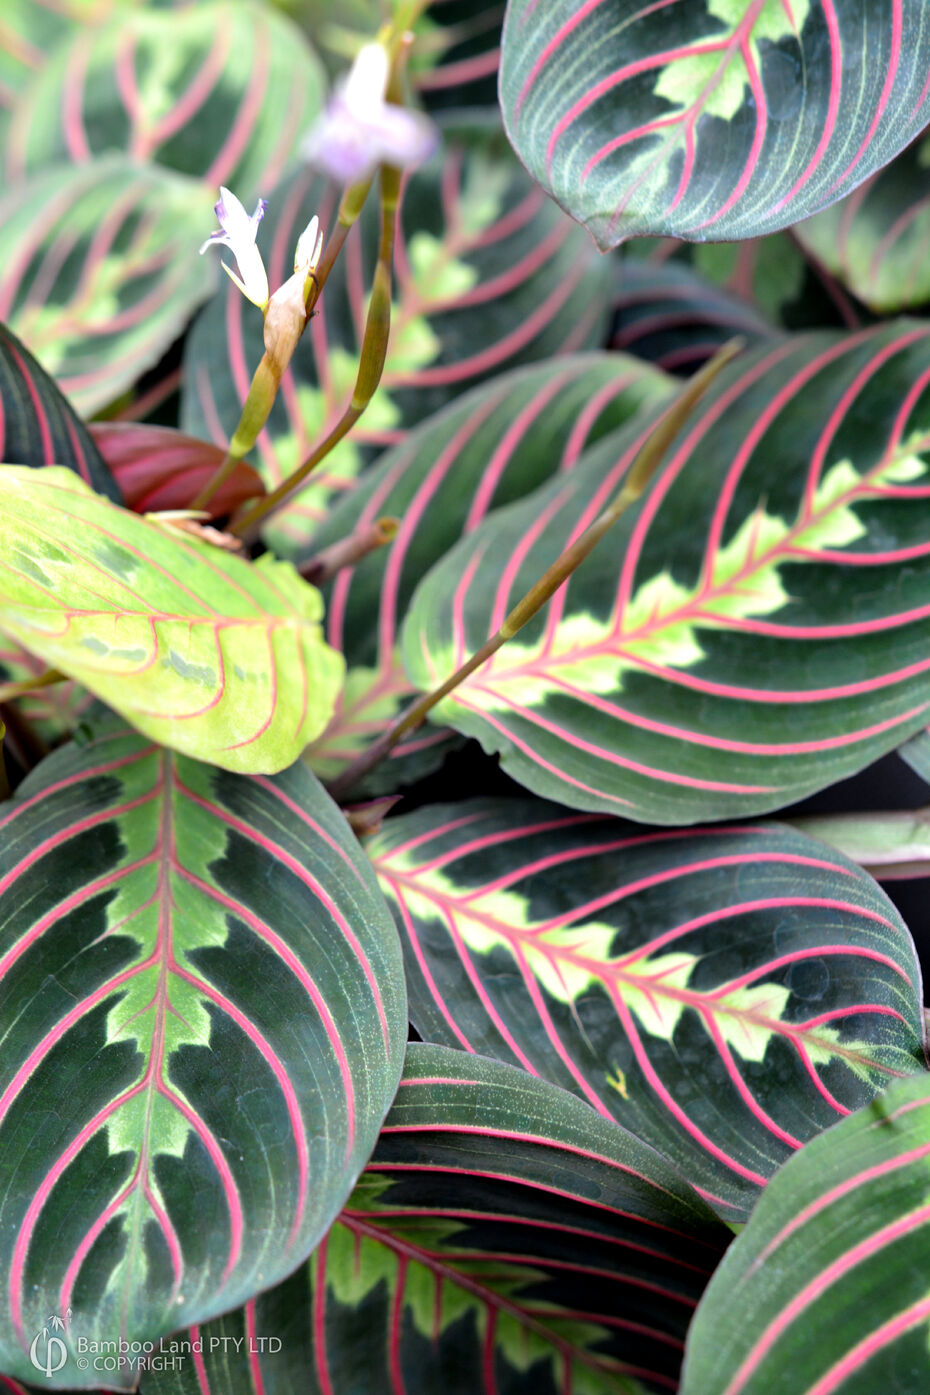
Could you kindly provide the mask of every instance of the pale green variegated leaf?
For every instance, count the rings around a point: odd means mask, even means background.
[[[433,709],[432,717],[500,752],[505,770],[537,793],[577,806],[671,825],[773,810],[860,769],[925,725],[930,704],[930,324],[904,321],[853,334],[796,335],[743,356],[725,370],[668,449],[644,498],[621,518],[543,611]],[[402,637],[404,664],[415,686],[427,690],[450,676],[497,630],[512,607],[612,500],[638,450],[644,428],[636,422],[590,450],[572,473],[488,518],[427,574],[411,602]]]
[[[67,466],[99,493],[121,503],[121,489],[89,432],[52,379],[18,339],[5,327],[0,325],[0,460],[40,468],[52,465]],[[19,702],[17,710],[9,712],[9,733],[23,765],[28,765],[37,754],[31,742],[52,745],[73,727],[78,714],[90,701],[88,694],[71,682],[40,689]],[[22,682],[40,675],[46,665],[14,641],[0,638],[0,685]],[[26,719],[28,730],[18,720],[19,711]]]
[[[56,467],[40,471],[0,466],[0,631],[100,697],[146,735],[166,746],[231,770],[273,772],[290,765],[328,721],[344,670],[344,660],[322,640],[322,597],[287,564],[266,555],[255,564],[121,509],[94,493],[72,472]]]
[[[33,772],[0,811],[0,1268],[0,1370],[48,1386],[134,1388],[139,1377],[138,1346],[242,1303],[285,1277],[322,1240],[367,1161],[400,1078],[406,1032],[404,980],[397,937],[371,871],[339,811],[300,762],[276,777],[233,775],[154,746],[110,714],[95,721]],[[65,1319],[51,1334],[63,1345],[47,1380],[38,1376],[31,1353],[47,1352],[49,1314]],[[118,1357],[103,1367],[81,1356],[81,1341]]]

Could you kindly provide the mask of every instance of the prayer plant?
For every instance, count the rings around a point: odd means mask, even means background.
[[[921,0],[4,0],[0,25],[0,719],[0,1388],[215,1395],[916,1395],[930,1390],[930,1088],[920,964],[905,920],[875,879],[930,869],[925,811],[798,818],[794,806],[897,750],[930,782],[930,6]]]

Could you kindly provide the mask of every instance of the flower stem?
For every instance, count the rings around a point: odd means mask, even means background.
[[[203,509],[232,474],[238,464],[252,449],[271,412],[286,365],[278,362],[266,351],[255,373],[237,426],[231,439],[226,457],[192,502],[191,508]],[[371,177],[348,187],[344,192],[338,212],[336,225],[331,233],[317,268],[309,279],[309,288],[305,304],[306,316],[296,336],[291,354],[309,322],[326,281],[341,251],[350,230],[360,215],[372,183]]]
[[[393,541],[399,529],[400,521],[393,517],[383,517],[365,527],[359,529],[322,550],[297,568],[305,580],[318,587],[322,586],[346,567],[355,566],[368,555]]]
[[[724,346],[686,386],[660,419],[641,448],[616,496],[595,521],[563,552],[506,617],[499,629],[461,666],[435,689],[417,698],[379,738],[364,751],[327,787],[333,798],[340,801],[359,780],[379,764],[400,741],[424,723],[430,711],[498,651],[532,619],[581,564],[624,512],[641,497],[670,445],[696,405],[725,366],[744,348],[742,340],[735,340]]]
[[[230,525],[229,531],[249,544],[256,540],[260,523],[278,510],[307,477],[332,451],[349,432],[363,414],[381,381],[390,335],[393,255],[400,187],[400,172],[386,165],[382,170],[382,224],[378,258],[361,350],[357,379],[351,401],[335,425],[296,470],[270,493],[253,503],[240,518]]]
[[[15,699],[29,695],[35,691],[67,680],[67,676],[53,668],[49,668],[39,675],[15,682],[0,685],[0,703],[7,703]]]
[[[395,14],[392,25],[392,29],[395,34],[401,34],[410,29],[427,9],[432,0],[399,0],[395,7]]]

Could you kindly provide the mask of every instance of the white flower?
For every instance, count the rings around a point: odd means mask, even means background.
[[[213,206],[221,229],[212,233],[199,249],[201,254],[211,245],[228,246],[234,254],[239,270],[238,276],[224,261],[223,268],[246,297],[260,308],[264,308],[269,296],[267,276],[261,255],[256,245],[258,226],[265,212],[266,200],[259,199],[254,214],[250,218],[239,200],[226,187],[221,187],[219,201]]]
[[[405,168],[420,165],[433,154],[439,142],[434,124],[423,115],[385,101],[389,75],[389,55],[382,45],[372,42],[361,49],[348,75],[337,85],[324,113],[312,129],[303,146],[303,155],[312,163],[340,182],[353,183],[368,177],[381,162]]]

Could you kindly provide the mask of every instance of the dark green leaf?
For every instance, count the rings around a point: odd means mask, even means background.
[[[565,358],[500,375],[492,384],[473,390],[421,425],[404,443],[387,452],[344,502],[335,508],[295,560],[301,563],[321,549],[389,515],[402,521],[394,542],[339,574],[327,591],[327,638],[346,658],[349,670],[331,725],[308,752],[307,760],[321,778],[330,778],[389,725],[414,689],[400,663],[398,636],[413,590],[426,571],[463,535],[473,532],[488,512],[525,495],[553,474],[572,470],[585,447],[631,418],[640,407],[664,399],[673,388],[669,379],[624,355],[588,355]],[[412,734],[357,792],[388,792],[442,760],[449,740],[428,729]]]
[[[930,1287],[926,1262],[930,1216],[930,1076],[893,1084],[883,1096],[811,1143],[776,1177],[712,1281],[690,1332],[682,1395],[892,1395],[918,1395],[930,1378]]]
[[[930,258],[927,253],[930,230],[930,137],[915,141],[907,150],[840,203],[800,224],[795,232],[803,244],[864,303],[880,314],[925,305],[930,299]]]
[[[277,179],[322,105],[324,78],[320,62],[297,28],[269,7],[240,0],[200,0],[178,12],[143,8],[115,14],[110,23],[75,30],[70,40],[57,48],[20,99],[14,113],[7,142],[6,172],[13,178],[36,173],[57,162],[85,163],[108,151],[123,151],[137,163],[154,162],[190,176],[202,177],[211,188],[227,184],[244,200],[268,189]],[[209,230],[209,200],[204,200],[204,237]]]
[[[213,288],[215,270],[196,254],[211,225],[211,196],[202,184],[163,169],[138,165],[114,154],[85,166],[48,168],[7,192],[0,202],[0,317],[24,341],[79,411],[86,415],[114,400],[160,357]]]
[[[0,460],[10,464],[33,466],[60,465],[74,470],[92,489],[118,503],[123,502],[120,489],[88,430],[53,381],[24,345],[5,327],[0,324]]]
[[[750,344],[776,337],[776,330],[753,306],[704,279],[690,267],[675,260],[658,264],[645,260],[624,258],[615,262],[614,314],[610,338],[610,348],[639,356],[670,372],[690,374],[737,335]]]
[[[890,0],[877,6],[866,0],[705,0],[544,0],[509,0],[504,29],[501,70],[501,101],[507,133],[527,168],[565,209],[587,226],[604,249],[635,235],[666,233],[696,241],[748,238],[780,229],[840,199],[901,150],[929,120],[930,16],[922,0]]]
[[[409,1047],[405,1076],[372,1160],[341,1217],[304,1271],[246,1308],[202,1329],[203,1356],[185,1360],[181,1371],[145,1374],[141,1395],[294,1395],[375,1395],[625,1395],[675,1389],[682,1341],[694,1305],[730,1237],[667,1163],[651,1150],[562,1091],[507,1066],[430,1045]],[[281,1352],[249,1351],[249,1339],[278,1336]]]
[[[727,369],[668,451],[646,498],[620,520],[541,614],[434,709],[435,720],[481,740],[521,784],[564,803],[672,825],[772,810],[861,769],[925,724],[930,703],[930,477],[930,324],[901,322],[853,335],[800,335],[750,353]],[[401,643],[408,675],[423,690],[449,675],[497,629],[509,610],[614,496],[645,431],[637,422],[591,449],[571,474],[493,516],[455,547],[425,578],[411,603]]]
[[[404,941],[412,1021],[423,1038],[506,1060],[573,1091],[659,1150],[727,1220],[744,1220],[768,1179],[804,1142],[873,1097],[892,1078],[924,1067],[920,969],[910,937],[891,903],[865,873],[814,841],[777,825],[650,834],[616,820],[580,815],[540,801],[488,800],[425,808],[388,822],[367,845]]]
[[[0,1323],[0,1368],[14,1376],[36,1379],[29,1346],[52,1314],[73,1310],[65,1333],[70,1359],[51,1384],[132,1388],[139,1369],[77,1367],[78,1339],[147,1341],[241,1303],[284,1277],[321,1241],[369,1156],[400,1076],[405,1036],[404,986],[398,941],[373,877],[339,813],[300,763],[278,778],[233,776],[151,746],[110,718],[42,764],[3,808],[0,864],[0,1260],[5,1296]]]

